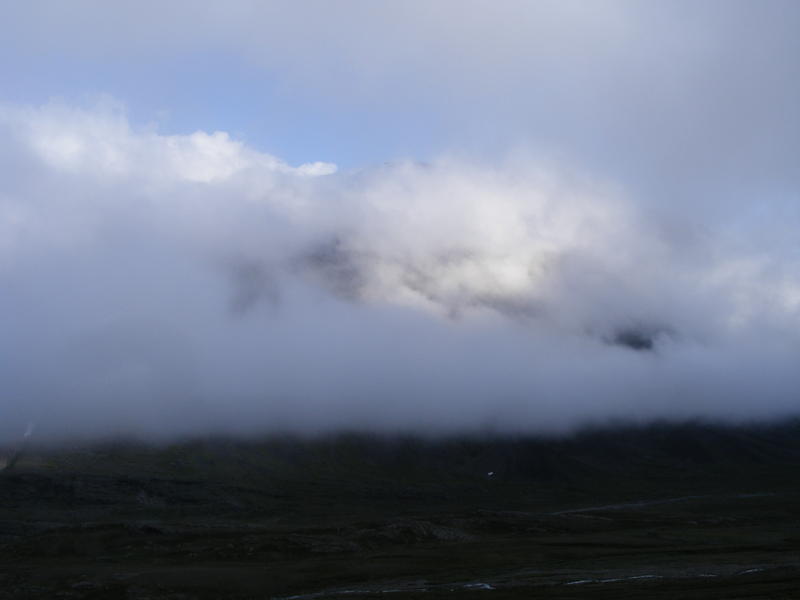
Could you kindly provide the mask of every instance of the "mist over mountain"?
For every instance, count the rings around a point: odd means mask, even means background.
[[[447,157],[429,163],[401,162],[341,172],[328,163],[290,165],[219,132],[170,135],[131,126],[120,106],[108,102],[88,110],[55,103],[36,108],[7,106],[0,113],[4,156],[9,158],[2,199],[2,357],[4,435],[15,435],[31,419],[48,435],[106,435],[117,432],[163,435],[224,431],[364,429],[431,432],[500,431],[557,431],[603,421],[661,418],[770,419],[797,411],[800,286],[798,256],[780,236],[764,240],[764,223],[780,232],[793,223],[779,206],[742,204],[712,219],[686,209],[659,206],[610,181],[547,158],[521,152],[494,166]]]
[[[17,439],[31,421],[43,439],[128,435],[162,438],[209,433],[316,432],[351,430],[423,433],[558,432],[609,422],[645,423],[655,419],[770,420],[798,414],[800,167],[800,9],[792,0],[672,0],[655,5],[632,1],[300,2],[156,2],[39,1],[10,6],[0,40],[0,343],[0,439]]]
[[[794,0],[203,0],[30,0],[4,3],[0,23],[0,598],[171,600],[422,598],[767,599],[796,597],[800,584],[800,65],[800,2]]]

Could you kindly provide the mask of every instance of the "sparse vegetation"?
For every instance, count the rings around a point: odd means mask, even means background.
[[[586,431],[566,438],[473,438],[430,440],[352,434],[304,440],[277,437],[255,440],[210,439],[156,447],[132,442],[57,449],[31,448],[14,470],[0,477],[0,598],[75,598],[230,599],[308,596],[386,597],[385,590],[394,590],[392,597],[713,598],[789,598],[800,582],[800,478],[800,425],[792,424],[730,428],[698,424]]]

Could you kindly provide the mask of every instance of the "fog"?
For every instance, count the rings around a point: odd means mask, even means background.
[[[241,1],[194,10],[185,4],[29,2],[11,9],[0,47],[0,71],[9,85],[0,103],[0,441],[18,439],[32,421],[39,439],[133,435],[160,439],[202,434],[360,430],[430,434],[560,432],[595,424],[694,419],[738,421],[798,414],[800,326],[800,163],[800,11],[795,1],[531,2],[286,3]],[[199,65],[202,82],[186,79],[184,64]],[[230,64],[244,71],[243,83],[231,80]]]
[[[9,436],[31,419],[41,423],[37,435],[182,434],[221,431],[368,429],[431,432],[564,430],[589,423],[657,418],[764,418],[790,414],[797,409],[800,289],[797,252],[761,236],[764,223],[787,228],[786,216],[765,206],[751,228],[737,217],[701,222],[676,211],[649,211],[647,201],[631,197],[622,186],[527,153],[510,157],[499,167],[446,158],[427,164],[404,162],[344,172],[322,163],[292,166],[220,134],[167,135],[132,128],[120,107],[108,103],[86,110],[55,104],[37,108],[6,107],[2,112],[5,177],[2,201],[2,260],[0,264],[4,433]]]

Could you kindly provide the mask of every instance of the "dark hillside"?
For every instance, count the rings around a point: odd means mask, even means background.
[[[472,596],[499,597],[589,597],[784,598],[800,585],[800,421],[779,424],[738,427],[691,424],[595,429],[557,438],[478,436],[442,439],[343,434],[307,439],[277,436],[246,440],[216,438],[155,446],[130,441],[56,448],[29,448],[14,468],[0,475],[0,598],[265,598],[297,595],[370,597],[393,589],[397,597]]]

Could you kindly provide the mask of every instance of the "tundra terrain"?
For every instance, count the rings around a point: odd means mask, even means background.
[[[130,599],[134,600],[356,598],[699,598],[795,598],[800,596],[800,422],[730,428],[704,424],[658,425],[589,430],[563,437],[517,437],[477,436],[444,439],[348,434],[308,438],[275,435],[257,439],[201,439],[164,444],[124,441],[29,447],[14,467],[0,474],[0,598]]]

